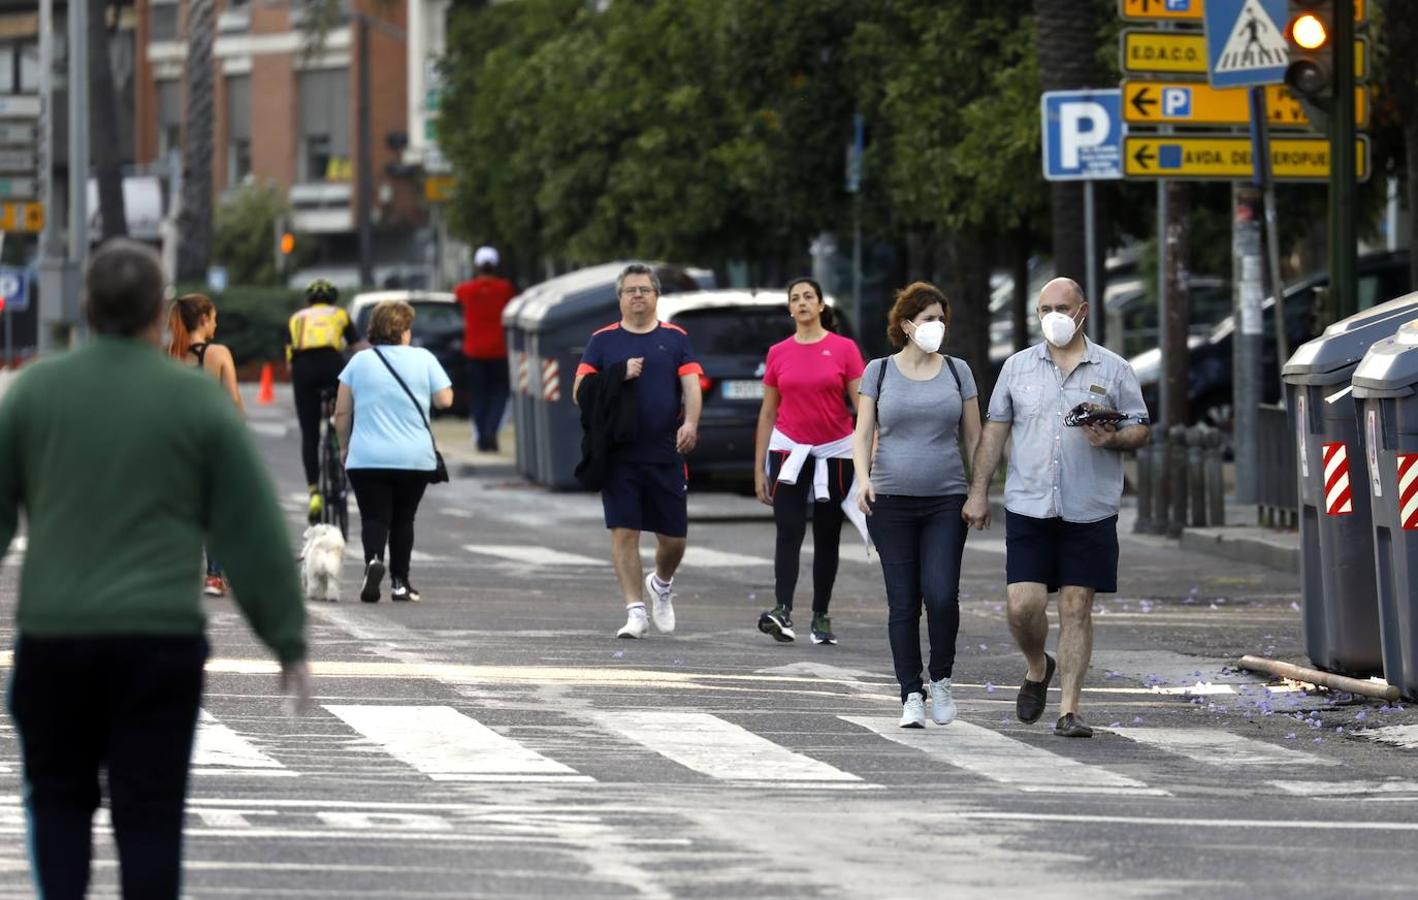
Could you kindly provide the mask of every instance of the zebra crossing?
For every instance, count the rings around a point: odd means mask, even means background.
[[[880,769],[858,770],[857,760],[879,758],[887,747],[904,747],[986,788],[1029,795],[1081,794],[1161,798],[1174,797],[1175,784],[1163,782],[1179,758],[1228,772],[1236,767],[1262,770],[1255,783],[1282,797],[1325,801],[1361,798],[1418,799],[1418,781],[1336,780],[1344,765],[1335,759],[1214,728],[1135,727],[1100,729],[1140,752],[1096,754],[1100,763],[1056,750],[962,718],[946,728],[899,729],[894,716],[835,715],[854,737],[880,740],[879,749],[854,754],[787,747],[776,730],[771,737],[755,733],[760,718],[748,726],[709,712],[679,709],[590,709],[574,713],[577,723],[556,722],[557,729],[576,734],[575,741],[536,740],[536,728],[495,726],[479,720],[477,712],[444,704],[328,703],[312,711],[310,732],[296,738],[260,733],[262,717],[201,711],[192,762],[196,794],[219,792],[239,779],[294,779],[356,769],[383,772],[428,783],[589,785],[616,780],[613,776],[582,771],[584,755],[568,752],[577,743],[629,748],[646,759],[636,769],[638,782],[689,779],[749,787],[769,780],[777,787],[861,790],[891,787],[877,779]],[[13,730],[0,732],[0,778],[19,776],[18,751]],[[671,778],[654,766],[667,764],[677,773]]]

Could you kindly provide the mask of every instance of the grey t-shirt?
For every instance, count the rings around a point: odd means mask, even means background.
[[[958,390],[948,365],[943,363],[936,377],[926,381],[911,380],[903,374],[892,357],[869,362],[860,381],[860,393],[877,401],[876,412],[879,440],[877,453],[869,479],[878,494],[914,496],[937,496],[968,493],[959,443],[960,424],[963,402],[976,398],[978,391],[971,370],[963,359],[953,358],[961,382]],[[879,372],[884,360],[887,367],[880,398],[876,397]]]

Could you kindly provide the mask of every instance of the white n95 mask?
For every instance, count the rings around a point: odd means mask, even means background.
[[[1069,315],[1056,311],[1052,311],[1041,317],[1040,322],[1043,334],[1047,341],[1057,347],[1064,347],[1073,339],[1078,326],[1077,322]]]
[[[927,353],[934,353],[938,351],[943,341],[947,329],[943,322],[932,321],[915,326],[911,336],[914,343],[922,350]]]

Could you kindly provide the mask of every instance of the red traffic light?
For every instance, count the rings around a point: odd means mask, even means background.
[[[290,232],[285,232],[281,235],[279,244],[280,252],[284,255],[288,255],[292,254],[295,248],[295,236]]]

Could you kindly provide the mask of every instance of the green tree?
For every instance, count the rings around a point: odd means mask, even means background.
[[[279,285],[281,281],[276,259],[275,237],[280,223],[286,219],[290,211],[285,193],[276,185],[269,183],[251,183],[231,192],[225,197],[216,212],[213,246],[213,260],[227,268],[230,283],[240,285]]]

